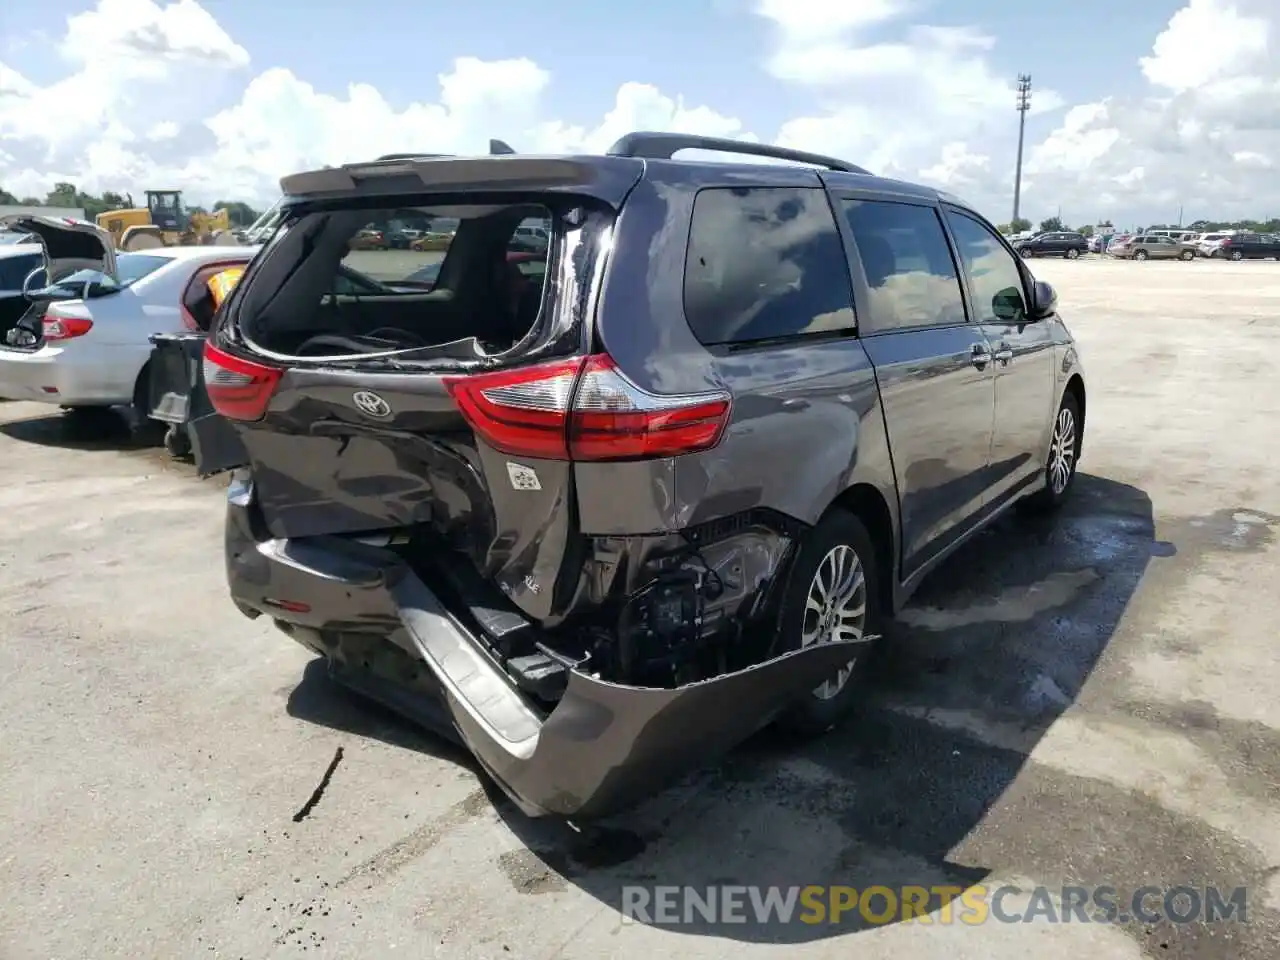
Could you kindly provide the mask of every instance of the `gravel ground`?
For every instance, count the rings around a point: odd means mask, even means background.
[[[1,490],[0,641],[0,958],[434,956],[455,958],[746,957],[1135,958],[1262,960],[1280,955],[1280,661],[1275,654],[1280,488],[1273,465],[1280,396],[1272,353],[1280,336],[1280,265],[1034,261],[1035,272],[1054,283],[1084,353],[1092,388],[1078,497],[1055,523],[1004,520],[938,570],[899,622],[874,694],[845,728],[804,747],[767,733],[619,820],[586,830],[524,819],[490,793],[467,757],[331,686],[303,651],[260,621],[245,621],[226,600],[221,558],[222,485],[150,451],[84,431],[35,404],[0,404],[0,458],[11,481]],[[730,884],[1030,884],[1248,886],[1247,924],[866,923],[851,913],[842,924],[621,923],[623,886]]]

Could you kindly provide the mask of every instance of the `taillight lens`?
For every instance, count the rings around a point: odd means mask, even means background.
[[[569,432],[570,455],[575,460],[614,460],[670,457],[708,449],[719,443],[729,419],[730,403],[728,395],[719,392],[690,395],[655,395],[642,390],[624,376],[606,354],[587,358],[579,388],[575,394]]]
[[[206,342],[203,353],[203,374],[207,393],[214,409],[223,417],[244,421],[255,421],[262,418],[284,371],[280,368],[266,365],[233,356]]]
[[[447,388],[474,431],[499,452],[533,458],[590,461],[629,460],[677,456],[715,447],[729,422],[730,400],[727,394],[716,392],[676,396],[647,393],[625,377],[608,356],[601,354],[569,361],[560,361],[513,370],[445,379]]]
[[[43,336],[46,341],[63,341],[76,338],[87,334],[93,327],[93,321],[86,317],[69,315],[62,313],[55,304],[48,307],[42,320]]]

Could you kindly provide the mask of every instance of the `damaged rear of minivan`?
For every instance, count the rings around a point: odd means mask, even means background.
[[[198,464],[202,474],[231,469],[225,559],[232,598],[246,616],[268,616],[286,633],[326,659],[336,679],[464,743],[513,800],[529,815],[599,816],[631,804],[669,777],[734,745],[850,662],[854,641],[779,651],[771,624],[796,531],[781,518],[745,515],[682,529],[590,530],[579,519],[582,469],[605,462],[648,477],[655,464],[715,449],[733,418],[732,396],[722,390],[663,395],[641,389],[603,348],[596,325],[621,213],[645,169],[643,161],[624,157],[501,157],[395,160],[327,169],[285,178],[282,223],[226,300],[205,347],[204,378],[212,404],[240,436],[234,454]],[[408,231],[444,238],[430,250],[371,249],[356,237]],[[518,240],[533,224],[550,239],[534,251]]]

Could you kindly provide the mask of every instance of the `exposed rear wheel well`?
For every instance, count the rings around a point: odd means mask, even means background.
[[[896,544],[892,519],[888,506],[880,492],[873,486],[864,483],[854,485],[842,493],[832,504],[829,510],[839,509],[851,513],[859,519],[870,535],[875,549],[877,566],[880,573],[879,588],[882,611],[891,616],[894,609],[894,588],[898,573],[896,562]]]
[[[1071,393],[1077,402],[1080,422],[1079,429],[1083,439],[1083,431],[1086,420],[1086,398],[1083,380],[1078,374],[1073,374],[1066,385],[1066,391]]]

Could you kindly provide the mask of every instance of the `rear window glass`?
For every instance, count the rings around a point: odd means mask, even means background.
[[[685,269],[684,302],[686,318],[697,339],[705,345],[731,344],[853,329],[852,289],[846,259],[825,191],[820,188],[714,188],[701,190],[695,199]]]
[[[283,351],[318,356],[410,349],[475,338],[487,352],[509,348],[533,328],[541,312],[549,254],[557,230],[551,208],[543,202],[515,200],[482,204],[472,201],[367,209],[317,209],[292,213],[266,250],[231,307],[245,333],[260,345]]]
[[[0,290],[12,291],[22,289],[26,277],[34,270],[41,266],[43,259],[40,253],[34,253],[0,258]]]
[[[126,253],[117,256],[116,261],[117,267],[115,280],[95,270],[84,270],[78,271],[58,281],[57,287],[80,287],[88,283],[100,293],[113,291],[127,287],[172,262],[170,258],[144,254]]]

